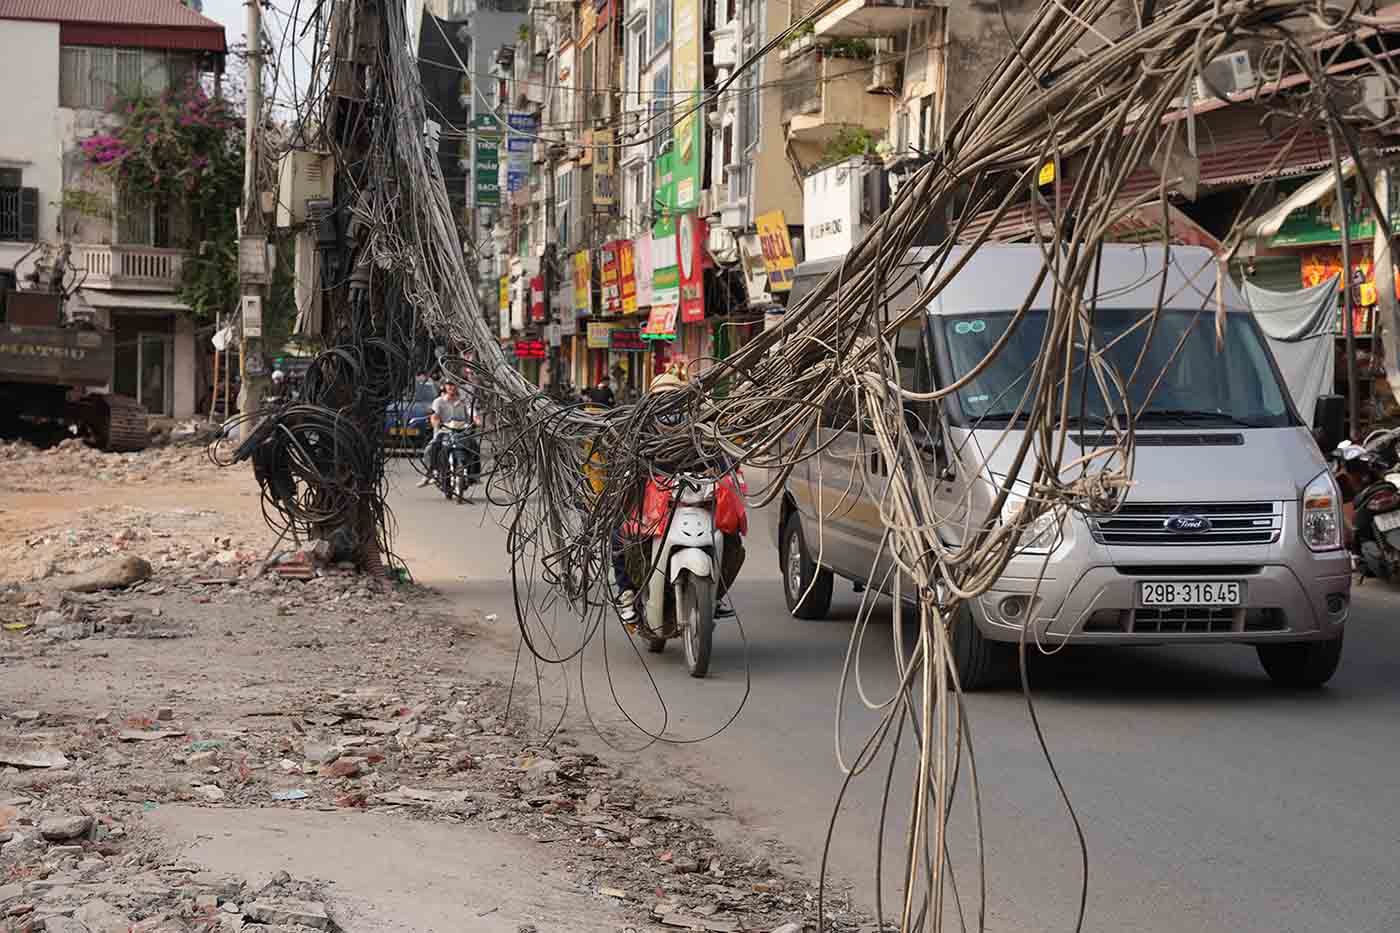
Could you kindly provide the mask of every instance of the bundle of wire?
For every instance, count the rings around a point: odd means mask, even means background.
[[[358,262],[373,270],[435,334],[471,348],[468,365],[494,428],[495,461],[486,481],[489,500],[506,508],[520,634],[537,659],[556,663],[576,658],[610,617],[612,532],[637,510],[644,480],[659,463],[676,470],[722,458],[768,471],[772,481],[752,502],[766,505],[798,463],[831,460],[814,440],[824,412],[850,409],[867,427],[860,437],[891,466],[880,500],[885,551],[917,606],[917,640],[897,657],[900,687],[882,700],[863,697],[882,719],[844,768],[851,780],[911,736],[917,748],[906,855],[898,870],[902,895],[893,919],[901,930],[944,929],[951,872],[947,828],[959,772],[966,764],[978,829],[976,924],[984,928],[988,879],[982,852],[975,762],[946,620],[996,581],[1026,529],[1045,515],[1112,511],[1132,478],[1135,413],[1111,386],[1158,379],[1161,373],[1115,371],[1094,345],[1095,281],[1100,249],[1116,222],[1149,202],[1162,202],[1181,180],[1164,171],[1157,189],[1129,196],[1124,182],[1143,165],[1173,165],[1186,123],[1170,116],[1209,60],[1243,42],[1268,47],[1263,59],[1276,74],[1302,73],[1313,81],[1308,92],[1281,97],[1274,84],[1262,81],[1253,99],[1288,115],[1276,165],[1286,159],[1292,135],[1324,126],[1368,174],[1360,143],[1373,120],[1362,108],[1340,109],[1339,78],[1327,72],[1333,56],[1362,49],[1369,62],[1346,81],[1379,75],[1391,90],[1399,86],[1386,57],[1367,52],[1366,37],[1389,26],[1351,6],[1337,8],[1312,0],[1185,0],[1147,4],[1146,21],[1117,0],[1051,0],[953,125],[936,157],[908,182],[861,243],[810,293],[789,307],[783,323],[707,369],[689,388],[602,413],[548,399],[506,357],[477,305],[436,158],[423,143],[425,107],[401,6],[382,6],[386,34],[371,83],[375,178],[356,193],[355,210],[364,225]],[[1006,337],[959,383],[921,394],[901,384],[893,343],[900,327],[928,307],[1006,213],[1029,198],[1045,265],[1007,331],[1009,338],[1045,283],[1053,293],[1040,351],[1015,409],[1027,430],[1002,440],[1017,447],[1009,474],[988,514],[962,516],[960,535],[938,533],[954,517],[939,512],[906,411],[908,402],[937,405],[991,363]],[[277,502],[289,522],[317,522],[329,512],[362,509],[383,471],[367,440],[340,433],[336,404],[321,400],[316,410],[290,409],[261,430],[288,436],[278,462],[310,490]],[[1065,457],[1074,379],[1094,379],[1121,408],[1106,420],[1097,444],[1072,459]],[[931,217],[954,214],[953,235],[912,270],[903,258]],[[1198,284],[1204,320],[1224,327],[1219,275],[1242,236],[1243,226],[1228,235],[1220,269]],[[1035,194],[1035,174],[1045,162],[1072,158],[1080,165],[1074,184],[1052,199]],[[579,621],[577,643],[561,646],[540,620],[561,609]],[[760,50],[746,68],[835,3],[822,3]],[[999,520],[1017,476],[1029,491],[1016,519]],[[589,488],[590,457],[607,452],[601,492]],[[1089,858],[1079,835],[1084,874],[1075,929],[1083,925]],[[1164,281],[1170,250],[1150,252],[1162,265],[1146,274]],[[381,404],[385,395],[368,389],[356,410]],[[972,236],[968,221],[978,214],[993,220]],[[659,427],[678,414],[687,428],[677,433]],[[883,837],[875,842],[876,878],[882,877]],[[1154,332],[1161,299],[1140,324]],[[1029,702],[1023,633],[1020,667]],[[908,605],[896,599],[896,631]]]

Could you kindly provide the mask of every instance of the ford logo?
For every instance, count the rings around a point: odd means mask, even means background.
[[[1179,534],[1188,534],[1209,532],[1212,527],[1211,522],[1205,517],[1193,514],[1178,514],[1165,519],[1164,526],[1168,531]]]

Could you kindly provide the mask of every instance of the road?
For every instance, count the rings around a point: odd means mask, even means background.
[[[1373,584],[1357,589],[1341,671],[1324,691],[1280,692],[1265,679],[1252,649],[1240,647],[1087,650],[1036,660],[1031,669],[1035,705],[1049,749],[1082,823],[1090,854],[1086,930],[1216,933],[1377,933],[1400,930],[1400,595]],[[745,824],[782,839],[815,871],[842,779],[834,749],[836,689],[860,597],[839,583],[831,621],[801,622],[787,615],[764,517],[754,516],[749,557],[734,597],[747,643],[733,624],[718,630],[711,677],[701,683],[686,677],[678,645],[644,660],[613,629],[593,642],[567,684],[554,667],[540,689],[555,711],[567,696],[570,728],[585,729],[584,701],[607,735],[637,746],[643,735],[619,713],[620,705],[648,730],[660,728],[665,700],[667,735],[690,739],[719,729],[743,700],[748,668],[752,689],[733,723],[704,743],[646,750],[692,780],[725,788]],[[988,931],[1072,930],[1080,895],[1080,857],[1072,824],[1053,782],[1018,689],[970,697],[969,704],[983,802],[989,894]],[[510,644],[515,632],[504,535],[480,505],[448,506],[433,490],[413,488],[411,468],[395,464],[391,504],[399,523],[399,548],[422,578],[498,619],[498,645]],[[883,766],[856,780],[832,841],[831,871],[872,891]],[[887,614],[869,627],[860,652],[866,690],[875,697],[894,683],[892,629]],[[974,913],[977,867],[969,805],[962,799],[949,840],[963,903]],[[847,754],[853,754],[875,720],[848,697],[844,716]],[[897,837],[883,845],[889,897],[903,844]],[[581,630],[576,620],[554,618],[551,627],[562,645]],[[897,783],[892,812],[903,817],[909,794]]]

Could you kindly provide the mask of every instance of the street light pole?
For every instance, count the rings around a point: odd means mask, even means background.
[[[240,351],[241,382],[240,395],[240,412],[255,412],[261,405],[266,374],[261,358],[263,305],[266,297],[267,249],[258,186],[262,98],[261,94],[262,44],[260,0],[246,0],[247,79],[245,123],[245,165],[244,194],[240,233],[239,274],[242,320]]]

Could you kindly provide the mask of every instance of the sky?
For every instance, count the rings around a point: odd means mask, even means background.
[[[294,46],[292,41],[305,25],[307,19],[316,6],[316,0],[272,0],[271,7],[264,6],[263,29],[277,47],[282,66],[277,96],[284,109],[288,108],[293,94],[292,74],[295,70],[295,84],[305,89],[309,75],[312,50],[312,31],[308,31],[306,37]],[[227,44],[231,46],[242,44],[245,38],[246,10],[243,0],[203,0],[203,14],[225,26]],[[298,16],[292,29],[293,35],[284,43],[282,39],[292,24],[294,10]]]

